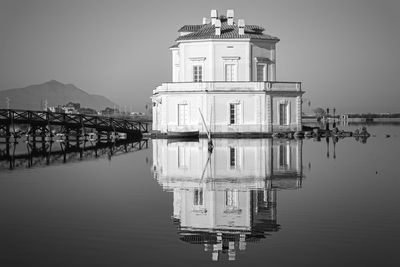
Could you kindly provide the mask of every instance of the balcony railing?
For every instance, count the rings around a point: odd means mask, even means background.
[[[163,92],[181,92],[204,91],[223,91],[236,92],[251,91],[290,91],[301,92],[301,82],[273,82],[269,81],[267,82],[186,82],[164,83],[160,86],[157,87],[154,91],[154,93]]]

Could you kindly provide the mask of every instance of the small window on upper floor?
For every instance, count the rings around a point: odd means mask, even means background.
[[[237,81],[237,65],[235,64],[225,64],[225,81]]]
[[[267,81],[267,65],[265,64],[257,64],[257,81]]]
[[[193,81],[196,82],[202,82],[203,78],[203,70],[202,65],[194,65],[193,68]]]

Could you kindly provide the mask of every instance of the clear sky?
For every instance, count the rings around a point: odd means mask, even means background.
[[[165,0],[161,1],[147,0],[143,1],[123,0],[0,0],[0,89],[18,88],[54,79],[64,83],[71,83],[90,93],[104,95],[123,107],[132,105],[134,110],[143,110],[155,86],[172,79],[170,47],[178,35],[177,30],[184,24],[200,24],[203,17],[209,17],[211,9],[218,9],[219,14],[225,14],[227,9],[235,9],[235,19],[242,18],[249,24],[256,24],[266,28],[266,33],[280,38],[277,48],[277,79],[283,81],[302,81],[306,99],[310,99],[313,106],[336,107],[339,112],[357,112],[362,111],[381,112],[400,111],[400,0],[291,0],[239,0],[219,1],[211,0],[193,1]]]

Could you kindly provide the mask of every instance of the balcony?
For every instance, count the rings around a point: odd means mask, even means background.
[[[230,92],[244,92],[249,91],[253,92],[262,91],[268,92],[269,91],[296,92],[301,92],[301,82],[273,82],[269,81],[267,82],[184,82],[168,83],[164,83],[156,88],[152,93],[169,92],[197,92],[201,91],[208,92],[219,92],[223,91]]]

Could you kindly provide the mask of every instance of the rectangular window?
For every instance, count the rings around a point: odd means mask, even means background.
[[[189,111],[188,104],[178,104],[178,125],[188,125],[189,123]]]
[[[202,80],[203,75],[202,66],[200,65],[194,65],[193,68],[193,81],[196,82],[202,82],[203,78]]]
[[[239,199],[238,191],[236,190],[226,190],[225,193],[225,205],[229,208],[237,208],[239,207],[239,203],[238,199]]]
[[[203,206],[203,189],[195,189],[194,192],[194,206]]]
[[[279,104],[279,121],[280,125],[287,125],[288,123],[288,118],[287,109],[288,105],[286,104]]]
[[[236,64],[225,64],[225,81],[237,81],[237,77]]]
[[[237,154],[236,152],[236,148],[231,147],[230,150],[230,166],[231,168],[235,168],[237,163],[237,157],[236,159]]]
[[[266,64],[257,64],[257,81],[265,81],[267,80],[266,73],[267,75],[266,68]]]
[[[230,124],[237,124],[238,122],[238,112],[239,104],[230,104]]]

